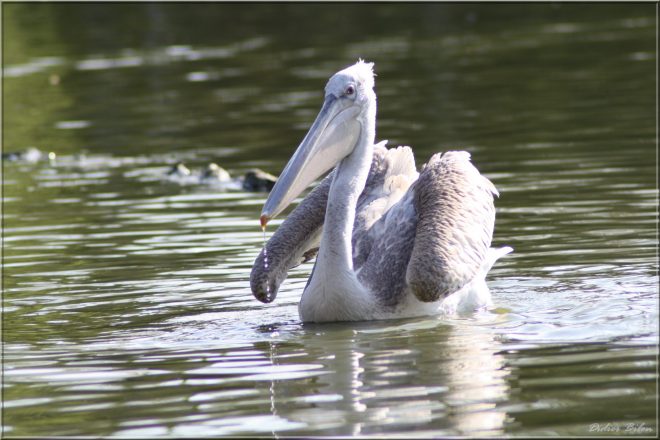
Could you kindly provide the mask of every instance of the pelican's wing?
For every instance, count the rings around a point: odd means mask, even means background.
[[[412,188],[414,195],[414,206],[417,213],[417,222],[413,249],[407,269],[406,280],[412,291],[419,300],[427,302],[439,300],[463,287],[477,275],[486,261],[492,238],[495,216],[493,197],[499,194],[493,184],[472,165],[469,153],[462,151],[452,151],[434,155],[422,171]]]
[[[287,277],[288,270],[315,257],[317,253],[324,220],[329,188],[332,181],[333,171],[319,185],[306,196],[303,200],[288,216],[268,241],[254,262],[250,278],[251,287],[254,297],[263,302],[270,302],[274,300],[280,285]]]

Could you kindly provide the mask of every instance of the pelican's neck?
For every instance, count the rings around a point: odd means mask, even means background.
[[[375,101],[371,106],[364,111],[360,118],[362,128],[360,136],[353,151],[338,164],[329,192],[322,238],[318,260],[318,264],[349,272],[353,272],[352,239],[353,229],[358,199],[365,186],[372,161],[375,136]]]

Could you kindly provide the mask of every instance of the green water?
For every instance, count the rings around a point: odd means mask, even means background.
[[[656,97],[656,4],[51,4],[3,3],[3,149],[8,152],[34,147],[57,154],[56,162],[3,162],[3,436],[281,436],[614,435],[657,436],[658,308]],[[194,171],[215,160],[236,176],[255,166],[278,175],[319,110],[327,77],[361,57],[375,63],[378,104],[377,138],[413,147],[419,165],[436,152],[463,147],[500,190],[494,245],[513,245],[515,252],[499,261],[487,277],[496,308],[463,318],[423,318],[383,322],[301,325],[296,306],[312,266],[309,262],[293,270],[274,304],[262,305],[251,296],[248,279],[252,263],[264,242],[258,219],[266,194],[167,178],[169,166],[182,160]]]

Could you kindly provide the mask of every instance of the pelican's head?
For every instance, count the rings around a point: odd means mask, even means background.
[[[261,214],[261,224],[264,229],[268,221],[280,213],[311,183],[336,165],[354,149],[366,123],[371,120],[375,121],[375,103],[373,63],[366,63],[361,60],[355,64],[334,74],[329,80],[325,88],[325,101],[315,121],[283,171],[269,195]]]
[[[361,60],[355,64],[344,69],[334,74],[328,81],[325,87],[325,97],[326,101],[330,95],[336,98],[345,98],[353,102],[353,105],[359,106],[365,110],[370,100],[375,99],[374,89],[374,80],[373,63],[366,63]]]

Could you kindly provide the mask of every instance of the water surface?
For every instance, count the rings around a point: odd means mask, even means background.
[[[3,4],[4,81],[4,150],[20,151],[32,146],[57,155],[55,161],[3,162],[3,434],[11,436],[416,435],[422,437],[456,435],[656,435],[658,304],[655,5],[570,4],[490,5],[468,4],[363,5],[115,4],[14,4]],[[237,176],[256,166],[278,175],[319,109],[326,78],[360,57],[377,64],[378,138],[413,147],[419,166],[437,151],[467,148],[475,164],[500,189],[494,245],[513,245],[515,252],[498,262],[488,277],[496,308],[461,318],[434,317],[377,322],[301,325],[296,306],[312,266],[308,263],[293,270],[274,304],[264,305],[253,299],[248,283],[250,268],[264,241],[257,219],[266,194],[166,177],[169,166],[181,160],[196,172],[213,160]]]

